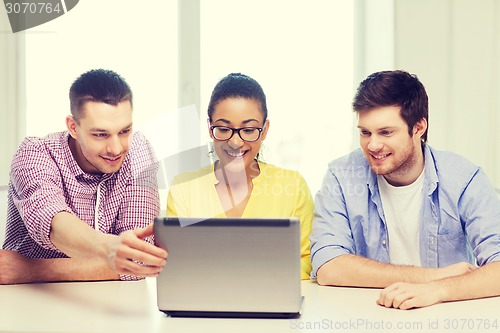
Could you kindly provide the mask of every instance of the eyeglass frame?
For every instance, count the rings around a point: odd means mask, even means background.
[[[259,140],[266,125],[262,127],[248,127],[234,128],[226,126],[216,126],[211,125],[209,128],[211,132],[214,139],[218,141],[228,141],[233,137],[235,132],[236,132],[242,141],[249,142],[255,142]],[[240,131],[245,129],[254,129],[258,130],[259,134],[255,140],[246,140],[241,136]],[[216,138],[216,137],[213,130],[216,128],[226,128],[231,130],[232,132],[228,139],[220,139]]]

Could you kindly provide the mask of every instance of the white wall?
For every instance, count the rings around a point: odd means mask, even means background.
[[[10,163],[11,159],[16,150],[18,141],[24,136],[25,127],[24,116],[25,118],[24,71],[24,56],[23,52],[24,36],[6,32],[0,34],[0,140],[1,144],[0,153],[0,187],[7,185]],[[0,11],[0,31],[8,31],[10,28],[6,12]]]
[[[459,153],[483,168],[496,187],[500,188],[500,85],[500,1],[492,0],[421,0],[417,1],[395,0],[395,68],[401,68],[417,74],[426,87],[429,97],[429,143],[436,148]]]
[[[429,96],[429,144],[438,149],[452,151],[464,156],[484,169],[496,188],[500,188],[500,98],[500,1],[492,0],[382,0],[378,1],[356,0],[355,47],[355,64],[354,69],[355,85],[372,72],[391,69],[402,69],[417,75],[423,83]]]

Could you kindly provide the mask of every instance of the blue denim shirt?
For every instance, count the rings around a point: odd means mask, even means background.
[[[425,164],[420,231],[420,249],[421,263],[423,267],[442,267],[464,261],[482,266],[487,263],[500,260],[500,202],[493,187],[482,170],[464,158],[452,153],[436,151],[427,145],[423,145]],[[310,238],[311,244],[312,278],[316,278],[317,269],[335,257],[345,254],[355,254],[382,262],[390,263],[389,248],[390,244],[376,176],[371,170],[361,150],[357,149],[351,153],[330,163],[322,185],[315,198],[315,214]]]

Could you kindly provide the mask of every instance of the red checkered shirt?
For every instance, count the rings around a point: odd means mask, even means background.
[[[67,256],[56,248],[52,243],[49,236],[53,217],[58,213],[64,211],[74,214],[94,228],[97,222],[98,230],[104,233],[117,235],[124,231],[147,226],[159,213],[159,197],[156,177],[158,166],[151,145],[140,132],[134,133],[129,151],[119,171],[112,174],[96,175],[83,172],[72,155],[68,142],[69,132],[52,133],[43,138],[27,137],[22,142],[12,161],[8,194],[8,209],[4,249],[16,251],[30,258],[63,258]],[[121,279],[134,279],[134,277],[122,275]],[[153,238],[149,237],[147,241],[153,244]]]

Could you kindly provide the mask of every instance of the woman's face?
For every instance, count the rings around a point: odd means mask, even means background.
[[[215,106],[210,126],[222,126],[232,128],[263,128],[259,138],[254,142],[244,141],[235,130],[230,140],[218,140],[213,136],[213,132],[209,129],[210,136],[214,141],[214,146],[222,167],[227,171],[234,172],[241,172],[245,170],[248,174],[260,149],[262,141],[265,139],[269,126],[269,121],[264,122],[263,115],[260,104],[257,100],[244,98],[229,98],[219,101]],[[244,129],[240,134],[245,137]]]

